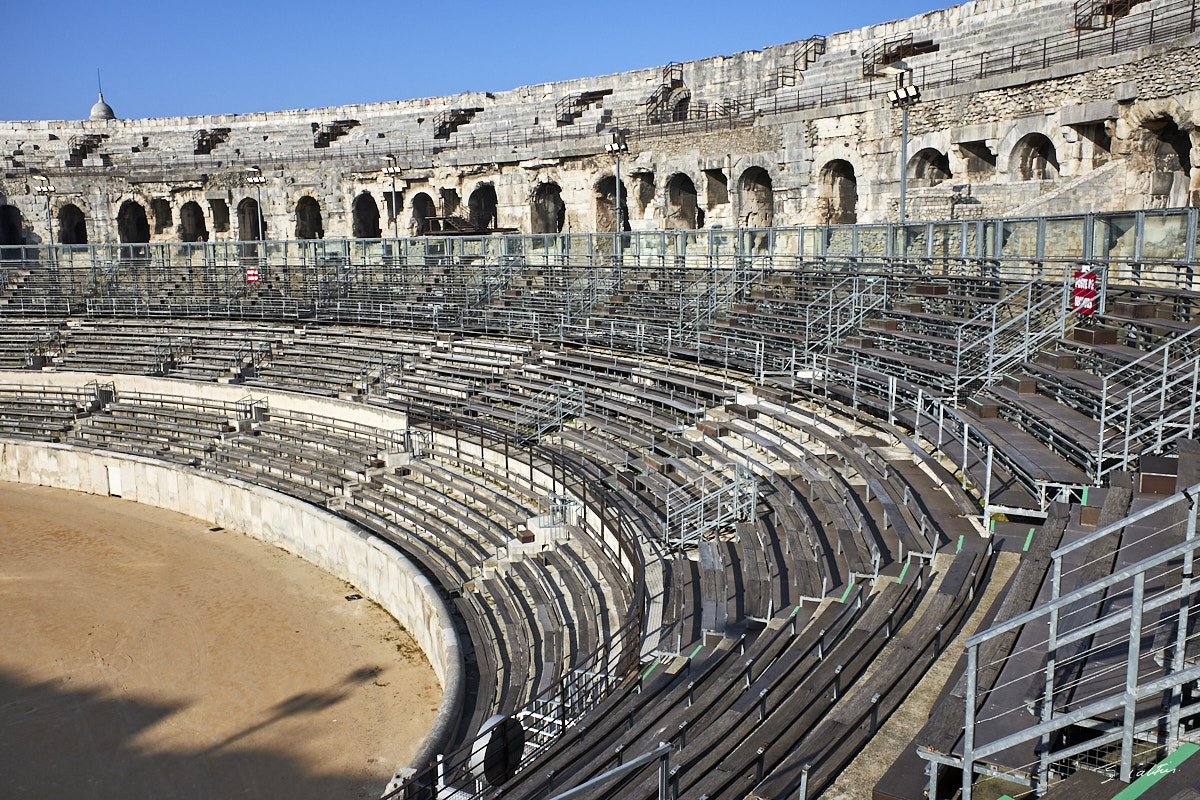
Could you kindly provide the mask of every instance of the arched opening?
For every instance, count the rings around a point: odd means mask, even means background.
[[[562,232],[565,223],[566,213],[565,204],[561,197],[561,187],[554,182],[540,184],[534,192],[531,207],[531,214],[532,234],[552,234]]]
[[[601,179],[596,186],[596,228],[598,232],[617,232],[617,185],[615,177],[610,175]],[[622,181],[620,193],[620,218],[622,222],[622,231],[629,231],[628,192]]]
[[[668,229],[691,230],[701,227],[703,211],[698,208],[698,193],[691,178],[685,174],[678,173],[667,180],[667,211],[664,227]]]
[[[933,186],[952,177],[948,156],[934,148],[926,148],[917,152],[909,161],[907,167],[909,179],[918,183],[915,185]]]
[[[1019,140],[1012,151],[1011,160],[1013,174],[1016,179],[1025,181],[1036,180],[1041,181],[1057,179],[1059,172],[1059,164],[1054,146],[1050,139],[1039,133],[1031,133]]]
[[[263,239],[265,235],[265,222],[261,216],[258,202],[253,198],[246,198],[237,206],[238,230],[238,237],[240,241],[257,241]]]
[[[496,227],[497,219],[497,195],[493,184],[487,183],[479,186],[472,192],[468,200],[469,220],[473,227],[479,230],[486,230]]]
[[[58,227],[58,242],[64,245],[76,245],[87,244],[88,240],[87,234],[86,219],[82,211],[73,204],[67,204],[60,208],[57,215]]]
[[[295,238],[300,239],[322,239],[324,234],[321,210],[319,204],[313,197],[305,195],[297,201],[295,213],[296,217]]]
[[[1180,129],[1170,116],[1144,122],[1146,128],[1152,135],[1151,143],[1154,170],[1160,172],[1176,172],[1189,173],[1191,168],[1190,157],[1191,143],[1189,135]]]
[[[669,119],[674,122],[685,122],[689,117],[691,93],[685,89],[679,91],[670,98],[670,104]]]
[[[159,234],[169,230],[173,224],[173,216],[170,204],[167,200],[159,198],[151,201],[151,209],[154,219],[154,233]]]
[[[141,204],[135,201],[126,201],[121,206],[118,212],[118,240],[122,243],[147,243],[150,239],[150,233],[148,221],[145,210]]]
[[[19,245],[23,244],[22,230],[23,226],[23,219],[19,209],[11,205],[1,205],[0,210],[0,245]]]
[[[356,238],[375,239],[381,237],[381,230],[379,222],[380,216],[376,202],[369,192],[364,192],[354,199],[352,210],[352,236]]]
[[[853,165],[845,160],[837,159],[826,164],[821,173],[821,200],[824,207],[823,215],[825,224],[852,224],[857,222],[856,208],[857,204],[857,181]]]
[[[435,223],[431,218],[437,216],[435,204],[429,195],[423,192],[415,195],[411,202],[411,215],[409,225],[410,235],[418,236],[427,235],[435,230]]]
[[[770,227],[773,223],[774,202],[771,176],[761,167],[751,167],[743,173],[739,182],[741,201],[740,223],[742,227]]]
[[[194,201],[189,201],[182,206],[180,212],[180,237],[182,242],[201,242],[208,241],[209,236],[203,211],[199,204]]]

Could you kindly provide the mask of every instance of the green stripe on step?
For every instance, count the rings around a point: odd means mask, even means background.
[[[1157,764],[1114,797],[1113,800],[1133,800],[1142,796],[1149,789],[1160,780],[1170,774],[1186,760],[1200,750],[1200,746],[1192,743],[1184,743],[1168,757]]]
[[[1031,544],[1032,539],[1036,529],[1031,527],[1028,533],[1021,552],[1027,552]]]

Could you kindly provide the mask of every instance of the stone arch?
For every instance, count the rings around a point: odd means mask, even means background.
[[[0,245],[19,245],[24,244],[22,230],[25,224],[20,210],[14,205],[0,205]]]
[[[1191,139],[1187,132],[1181,129],[1171,117],[1165,116],[1144,122],[1143,126],[1151,135],[1151,153],[1156,171],[1189,173],[1191,169]]]
[[[122,243],[147,243],[150,239],[150,229],[145,209],[138,201],[128,200],[120,206],[117,217],[118,225],[118,240]]]
[[[1131,137],[1133,150],[1131,162],[1145,178],[1148,198],[1145,205],[1153,207],[1186,205],[1193,201],[1189,200],[1192,166],[1192,141],[1187,128],[1180,125],[1169,113],[1145,119]]]
[[[667,119],[672,122],[685,122],[689,117],[691,97],[691,91],[682,87],[675,90],[669,97],[666,104],[667,112]]]
[[[1173,98],[1134,101],[1128,112],[1130,129],[1124,148],[1128,165],[1145,183],[1147,197],[1144,202],[1147,207],[1156,207],[1200,204],[1200,169],[1193,175],[1192,167],[1200,165],[1200,136],[1190,111]]]
[[[69,203],[62,206],[57,212],[58,232],[58,243],[65,245],[76,245],[87,244],[88,240],[86,220],[84,213],[78,206]]]
[[[929,147],[920,150],[912,156],[907,165],[907,173],[910,180],[922,182],[918,185],[933,186],[952,177],[952,173],[948,156],[935,148]]]
[[[161,198],[157,198],[151,201],[151,210],[154,220],[154,234],[160,234],[171,229],[173,225],[173,215],[171,206],[168,200]]]
[[[355,198],[352,205],[352,234],[353,238],[376,239],[381,237],[380,216],[376,201],[370,193],[364,191]]]
[[[316,199],[305,194],[298,199],[295,211],[295,238],[300,239],[319,239],[323,238],[324,233],[322,216],[320,206]]]
[[[410,235],[419,236],[426,235],[436,230],[437,223],[432,218],[437,216],[435,203],[426,192],[421,192],[413,196],[410,204],[411,214],[409,225]]]
[[[1015,180],[1028,181],[1036,180],[1041,181],[1058,179],[1059,173],[1059,165],[1056,148],[1051,140],[1043,134],[1034,132],[1026,135],[1016,142],[1010,155],[1010,173]]]
[[[836,159],[827,163],[822,169],[820,175],[820,198],[824,207],[823,220],[826,224],[853,224],[857,222],[857,180],[855,170],[851,163],[842,159]]]
[[[566,206],[561,196],[561,187],[555,182],[546,182],[538,185],[534,191],[531,200],[531,232],[535,234],[553,234],[562,232],[566,219]]]
[[[692,179],[684,173],[676,173],[669,178],[666,185],[667,212],[663,228],[670,229],[691,230],[703,227],[703,211],[698,204],[698,192]]]
[[[266,234],[265,223],[260,212],[259,203],[253,198],[247,197],[240,202],[237,208],[238,228],[238,240],[243,241],[256,241],[264,239]]]
[[[617,183],[614,175],[606,175],[599,180],[595,187],[596,232],[616,232],[618,218],[616,201]],[[628,203],[629,193],[623,181],[620,186],[620,218],[622,222],[621,231],[631,231],[629,220]]]
[[[773,224],[774,208],[773,182],[769,173],[761,167],[751,166],[743,172],[738,183],[740,198],[739,223],[741,227],[769,227]]]
[[[181,242],[203,242],[208,241],[209,235],[203,210],[198,202],[188,201],[180,208],[180,218],[179,233]]]
[[[495,186],[491,183],[482,183],[473,190],[468,200],[469,221],[477,230],[486,230],[497,227],[497,209],[498,201]]]

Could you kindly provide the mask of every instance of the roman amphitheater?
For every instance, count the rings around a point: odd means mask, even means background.
[[[381,605],[417,638],[444,692],[431,731],[381,793],[392,798],[962,798],[1194,798],[1200,788],[1200,653],[1192,587],[1200,487],[1200,219],[1200,0],[980,0],[923,15],[721,57],[558,83],[375,104],[226,116],[126,120],[101,97],[85,120],[0,122],[0,480],[115,495],[243,532],[303,556]]]

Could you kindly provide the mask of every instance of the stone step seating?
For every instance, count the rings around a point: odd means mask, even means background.
[[[706,782],[705,793],[715,797],[717,786],[735,784],[739,778],[758,782],[746,796],[756,798],[793,796],[799,787],[801,770],[807,770],[809,796],[824,790],[859,753],[878,729],[916,687],[961,626],[977,593],[983,588],[992,558],[991,546],[974,537],[954,557],[937,586],[919,609],[914,609],[908,629],[898,634],[872,663],[872,672],[845,694],[831,712],[817,719],[813,728],[798,725],[785,732],[801,740],[768,771],[765,766],[787,748],[789,743],[759,739],[759,747],[766,747],[757,764],[753,759],[738,771],[721,764]],[[754,745],[742,744],[743,753]]]
[[[803,457],[810,453],[816,456],[818,448],[837,459],[839,465],[865,484],[863,506],[871,511],[878,531],[891,540],[882,542],[898,561],[905,561],[909,553],[933,553],[937,544],[935,527],[921,507],[919,497],[927,491],[937,491],[937,486],[915,486],[860,439],[872,432],[866,431],[847,430],[835,418],[823,420],[814,412],[786,402],[761,399],[751,407],[758,413],[754,422],[769,424],[772,434],[792,444],[793,450]]]
[[[39,369],[47,363],[49,355],[58,349],[58,330],[56,325],[36,322],[26,319],[18,321],[0,318],[0,370],[12,370]]]
[[[578,783],[611,766],[614,752],[636,753],[639,740],[656,734],[663,740],[691,736],[695,717],[705,709],[721,709],[740,685],[756,675],[761,676],[768,664],[777,663],[790,646],[798,656],[830,645],[861,608],[855,601],[845,606],[830,606],[823,611],[818,621],[806,627],[812,612],[798,607],[776,619],[762,632],[689,645],[676,656],[662,656],[641,671],[638,680],[628,682],[599,707],[583,725],[569,731],[550,748],[545,764],[547,768],[522,772],[504,788],[511,796],[524,798],[544,795],[549,772],[572,775],[572,783]]]
[[[391,352],[366,350],[354,342],[344,343],[336,339],[294,337],[289,343],[286,339],[277,352],[272,352],[268,361],[257,367],[255,376],[244,381],[248,385],[282,388],[332,396],[355,390],[371,362],[395,354]]]
[[[753,768],[760,745],[798,735],[812,726],[807,722],[786,733],[795,718],[804,714],[819,720],[850,687],[909,614],[919,593],[914,579],[903,586],[892,581],[858,611],[860,597],[856,592],[848,595],[846,604],[829,603],[824,616],[797,635],[785,621],[781,634],[770,627],[758,636],[768,639],[768,645],[753,658],[739,659],[702,693],[693,689],[693,702],[689,705],[683,697],[670,705],[660,703],[658,707],[667,709],[651,728],[636,728],[621,739],[630,752],[642,752],[656,745],[647,742],[665,738],[678,746],[675,776],[681,796],[701,796],[704,782],[711,779],[718,767],[733,772]],[[653,780],[640,775],[608,791],[617,791],[624,797],[652,797],[656,790]]]
[[[0,384],[0,436],[46,441],[62,441],[73,429],[79,419],[92,412],[98,405],[96,387],[55,387]]]
[[[275,480],[275,487],[308,501],[324,505],[337,498],[345,498],[360,482],[368,480],[372,471],[383,468],[382,454],[388,452],[390,440],[386,432],[342,422],[335,419],[296,412],[272,412],[269,416],[254,424],[252,429],[227,438],[215,457],[213,469],[253,480],[259,476]],[[294,484],[296,491],[288,491],[287,487]]]
[[[748,455],[748,449],[770,456],[782,457],[788,460],[787,472],[792,486],[810,502],[833,545],[832,550],[814,547],[832,558],[838,566],[835,573],[823,575],[828,590],[833,590],[859,577],[875,575],[888,554],[886,547],[867,520],[862,501],[842,474],[816,459],[793,461],[795,455],[776,444],[776,438],[769,428],[744,420],[732,419],[728,421],[727,435],[736,449],[752,463],[758,459]],[[760,462],[760,469],[770,470],[773,464]]]
[[[241,404],[191,397],[141,392],[122,392],[72,431],[70,442],[79,446],[100,448],[148,456],[192,466],[213,457],[223,441],[234,434],[241,419],[246,417],[246,409]]]
[[[953,412],[968,422],[974,433],[995,446],[992,503],[1029,509],[1038,495],[1036,481],[1076,484],[1083,479],[1081,472],[1047,449],[1032,435],[995,416],[983,418],[966,407],[961,407]],[[860,367],[856,372],[848,365],[832,362],[813,390],[804,390],[812,403],[828,406],[850,416],[868,413],[885,420],[893,412],[897,421],[911,429],[917,423],[916,414],[902,402],[889,412],[889,373]],[[941,442],[942,452],[950,456],[947,469],[954,473],[962,467],[962,443],[953,424],[946,423],[939,440],[938,420],[926,413],[920,419],[922,439],[931,443]],[[967,449],[967,471],[977,482],[985,479],[986,451],[980,452],[972,437],[972,444]],[[898,394],[910,403],[917,397],[919,386],[898,380]],[[965,492],[954,491],[952,486],[950,492],[960,503],[965,501]],[[937,393],[922,387],[927,396],[936,397]],[[937,470],[944,469],[935,461],[930,465]],[[975,500],[970,500],[971,513],[975,513]],[[976,484],[972,489],[978,493],[983,488]]]
[[[1082,411],[1034,391],[1030,391],[1030,381],[1007,375],[1000,384],[990,386],[981,397],[967,400],[966,409],[985,419],[995,411],[995,415],[1010,422],[1031,433],[1048,448],[1087,474],[1095,474],[1098,442],[1102,439],[1109,440],[1119,435],[1119,431],[1112,427],[1102,432],[1098,421]]]
[[[536,512],[543,490],[533,485],[526,474],[519,470],[511,469],[504,471],[492,468],[487,462],[461,460],[454,449],[434,442],[431,450],[438,458],[419,462],[439,469],[449,481],[462,486],[462,491],[476,498],[478,502],[498,505],[511,531],[521,527],[520,514],[528,516]],[[567,580],[591,576],[587,582],[589,595],[598,587],[602,588],[592,600],[596,608],[610,607],[614,612],[627,607],[634,594],[630,576],[624,574],[617,565],[620,557],[582,528],[567,526],[568,537],[558,547],[540,551],[539,557],[546,558],[553,556],[566,560],[573,566]],[[579,474],[596,481],[603,474],[592,465],[572,463],[564,459],[564,463]],[[605,630],[615,630],[618,626],[618,618],[588,616],[588,620]],[[586,498],[589,513],[599,516],[602,512],[594,497]],[[553,466],[548,463],[537,465],[542,472],[550,472]],[[573,591],[573,597],[579,598],[584,595]],[[504,495],[497,492],[497,487],[503,487]]]
[[[720,789],[713,791],[708,788],[755,771],[761,759],[769,769],[773,760],[782,759],[797,743],[852,687],[913,609],[920,594],[915,579],[905,585],[891,582],[866,601],[864,610],[852,620],[836,619],[845,626],[837,637],[820,637],[820,654],[809,648],[794,652],[795,640],[772,660],[769,653],[758,663],[747,665],[743,676],[733,675],[722,698],[708,704],[697,703],[686,718],[685,736],[678,737],[679,750],[675,778],[681,796],[722,795]],[[656,787],[643,775],[620,788],[622,797],[653,798]]]
[[[997,596],[992,605],[995,623],[1000,623],[1027,611],[1049,595],[1042,587],[1052,561],[1051,554],[1059,545],[1069,521],[1069,506],[1064,503],[1054,503],[1050,508],[1046,521],[1033,529],[1028,550],[1024,552],[1006,590]],[[1014,631],[990,642],[980,651],[980,669],[977,688],[982,707],[978,710],[981,717],[1001,713],[1025,716],[1026,685],[1022,682],[1000,683],[1001,670],[1010,654],[1015,653],[1026,663],[1037,660],[1024,655],[1035,651],[1039,634],[1032,630]],[[961,674],[955,684],[947,689],[934,705],[925,724],[914,738],[914,743],[944,753],[953,752],[962,736],[967,692],[965,674]],[[911,761],[905,764],[898,763],[883,779],[905,780],[896,770],[912,770]],[[928,784],[923,775],[914,781],[909,777],[907,783],[916,785],[918,792]],[[958,667],[965,665],[967,656],[964,652],[960,657]],[[1025,640],[1019,642],[1018,633]]]
[[[90,372],[163,375],[169,366],[170,356],[177,350],[187,350],[187,342],[181,337],[162,332],[148,331],[143,325],[108,324],[100,326],[84,322],[77,326],[70,323],[66,327],[56,363],[60,369]]]

